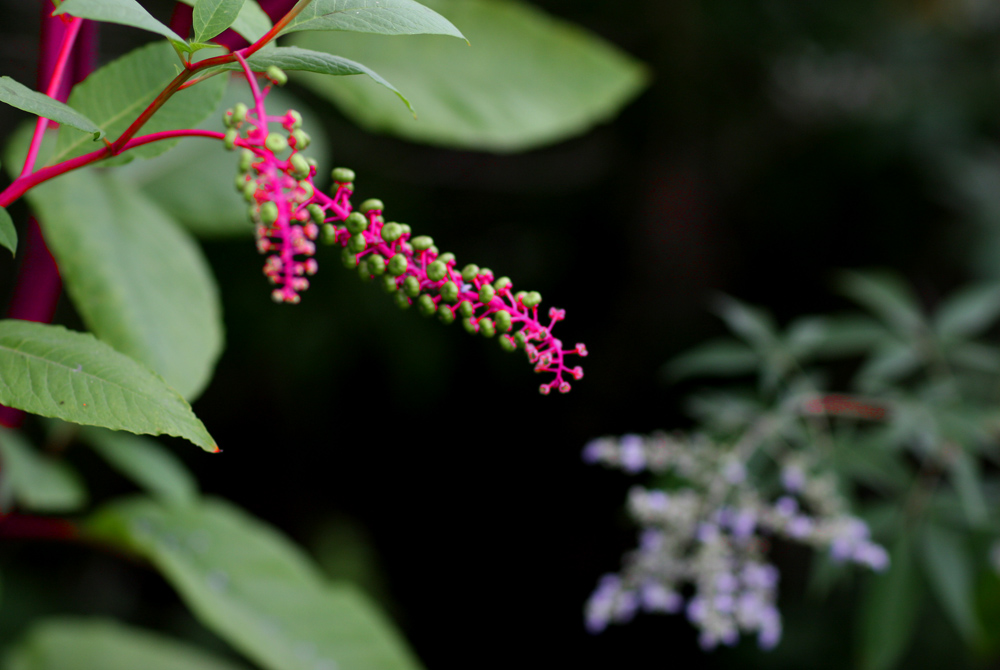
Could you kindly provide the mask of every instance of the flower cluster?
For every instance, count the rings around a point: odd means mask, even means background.
[[[294,109],[281,116],[267,116],[262,103],[268,89],[260,92],[252,75],[247,71],[255,102],[253,109],[240,104],[225,113],[227,147],[243,149],[236,185],[250,204],[249,216],[255,227],[259,251],[268,255],[263,271],[276,287],[271,294],[277,302],[297,303],[318,268],[314,256],[318,237],[326,244],[341,246],[343,263],[369,281],[376,279],[386,291],[394,294],[397,304],[403,309],[415,304],[422,315],[436,315],[445,324],[460,320],[467,331],[498,339],[504,350],[524,349],[536,372],[554,373],[554,379],[539,386],[542,395],[556,389],[564,393],[570,390],[568,378],[579,379],[584,375],[581,366],[568,367],[566,355],[587,356],[586,346],[579,343],[568,349],[551,333],[555,324],[565,318],[565,310],[549,308],[547,324],[539,314],[540,293],[515,291],[509,277],[496,277],[490,269],[468,264],[459,269],[454,254],[441,253],[430,236],[414,236],[409,225],[384,220],[382,201],[367,199],[355,210],[350,199],[354,192],[354,171],[344,168],[334,169],[330,196],[315,187],[316,166],[299,152],[309,144],[309,137],[301,128],[301,117]],[[279,71],[268,71],[269,79],[280,82],[285,76]],[[279,124],[285,132],[271,132],[269,123]]]
[[[626,556],[620,574],[604,576],[586,606],[586,627],[598,633],[610,623],[627,623],[637,611],[676,613],[684,609],[689,620],[700,630],[700,643],[705,649],[736,642],[741,632],[757,634],[760,647],[772,648],[781,637],[781,617],[775,605],[778,570],[765,560],[769,537],[778,537],[828,551],[834,560],[855,562],[880,571],[888,566],[887,551],[870,540],[867,524],[845,512],[845,504],[830,476],[814,476],[800,457],[790,456],[783,461],[779,479],[784,490],[773,500],[761,494],[749,479],[744,459],[735,451],[701,436],[683,438],[658,433],[648,437],[633,435],[595,440],[584,448],[584,461],[602,463],[631,472],[670,473],[685,483],[668,491],[634,486],[627,501],[630,514],[642,527],[639,547]],[[685,607],[681,591],[688,583],[695,588]]]

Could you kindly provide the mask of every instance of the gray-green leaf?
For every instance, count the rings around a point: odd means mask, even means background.
[[[15,320],[0,320],[0,403],[38,415],[62,419],[70,422],[152,435],[167,434],[185,438],[208,451],[217,451],[214,440],[183,398],[166,384],[159,375],[89,334],[70,331],[63,327]]]
[[[273,25],[270,19],[255,0],[246,0],[235,20],[230,27],[245,39],[251,43],[255,42],[270,30]],[[197,0],[180,0],[188,5],[194,7]]]
[[[80,436],[114,468],[138,484],[166,504],[190,505],[198,498],[198,488],[196,481],[177,456],[156,441],[149,438],[97,428],[86,428]]]
[[[894,667],[912,638],[923,595],[923,587],[913,561],[912,540],[906,532],[902,532],[890,553],[890,567],[887,573],[874,575],[863,601],[863,608],[860,620],[860,669],[865,670],[887,670]]]
[[[421,667],[388,621],[354,587],[329,585],[303,553],[273,529],[223,501],[208,501],[192,507],[167,508],[146,500],[133,500],[106,507],[87,523],[88,534],[96,539],[132,549],[145,557],[172,583],[197,619],[253,661],[270,670],[314,670],[320,667],[335,667],[344,670],[411,670]]]
[[[970,642],[975,639],[978,628],[975,611],[973,587],[974,579],[973,569],[968,552],[961,535],[947,528],[933,524],[928,524],[924,527],[921,539],[923,566],[931,588],[948,617],[962,636]]]
[[[223,342],[220,304],[214,279],[197,243],[164,213],[127,182],[90,170],[78,170],[33,189],[27,196],[37,212],[50,247],[58,263],[69,294],[89,329],[102,340],[161,374],[167,382],[189,400],[197,396],[209,380]]]
[[[221,33],[232,25],[242,9],[245,0],[197,0],[194,6],[192,19],[196,42],[206,42]]]
[[[0,101],[20,109],[91,134],[93,140],[99,140],[105,136],[105,132],[92,121],[71,107],[44,94],[33,90],[21,84],[8,76],[2,76],[0,80]]]
[[[911,290],[895,275],[872,272],[845,272],[839,277],[838,285],[841,293],[867,308],[902,336],[909,337],[923,328],[925,321],[919,305]]]
[[[18,432],[0,428],[0,455],[4,466],[0,478],[0,486],[5,487],[4,498],[8,495],[25,510],[46,513],[56,513],[74,511],[86,504],[87,494],[80,479],[67,464],[39,454]]]
[[[390,35],[435,34],[466,38],[448,19],[414,0],[313,0],[282,30],[281,34],[299,31],[344,31]]]
[[[996,284],[970,286],[948,298],[939,307],[933,320],[933,327],[939,338],[948,339],[974,337],[981,334],[1000,317],[1000,287]]]
[[[242,667],[174,639],[109,620],[62,617],[47,619],[35,624],[12,653],[5,668],[12,670],[155,670],[240,670]]]
[[[0,207],[0,245],[8,249],[14,256],[16,252],[18,240],[17,233],[12,218],[5,208]]]
[[[171,40],[182,43],[186,41],[151,15],[135,0],[64,0],[54,14],[67,14],[83,18],[131,26],[159,34]]]
[[[725,376],[746,374],[755,371],[761,362],[760,356],[744,343],[727,339],[703,344],[674,358],[666,367],[666,371],[671,379],[677,380],[695,376]]]
[[[522,151],[570,138],[614,117],[648,82],[645,68],[621,51],[596,36],[550,16],[530,5],[502,0],[435,0],[429,5],[453,19],[471,40],[471,45],[432,36],[374,38],[351,34],[313,33],[294,35],[291,40],[296,46],[337,54],[363,64],[402,86],[420,117],[416,122],[388,93],[359,78],[332,78],[306,73],[296,75],[301,82],[339,106],[348,117],[367,129],[430,144],[502,152]]]

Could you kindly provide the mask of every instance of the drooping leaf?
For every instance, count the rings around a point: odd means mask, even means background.
[[[167,434],[185,438],[208,451],[217,451],[215,442],[185,400],[152,371],[89,334],[70,331],[63,327],[15,320],[0,320],[0,403],[38,415],[56,418],[75,423],[151,435]]]
[[[12,670],[141,670],[240,670],[241,666],[189,645],[165,636],[105,619],[60,617],[47,619],[34,624],[12,654],[6,667]]]
[[[2,76],[0,80],[0,101],[20,109],[91,134],[93,140],[99,140],[105,136],[105,132],[89,119],[69,106],[54,99],[44,94],[33,90],[21,84],[8,76]]]
[[[58,262],[67,290],[89,329],[102,340],[153,369],[186,398],[195,398],[207,383],[222,346],[221,310],[214,280],[198,245],[164,213],[131,186],[109,175],[80,169],[33,189],[27,196],[37,212],[50,247]]]
[[[15,256],[18,242],[17,233],[12,218],[5,208],[0,207],[0,245],[10,251]]]
[[[901,335],[908,337],[918,332],[924,327],[925,321],[919,305],[911,290],[897,276],[872,272],[844,272],[839,279],[838,284],[841,293],[867,308]]]
[[[251,43],[255,42],[270,30],[273,25],[270,19],[255,0],[245,0],[235,20],[230,27],[245,39]],[[196,4],[196,0],[180,0],[193,8]]]
[[[192,21],[195,34],[194,39],[198,42],[206,42],[221,33],[232,25],[241,11],[245,0],[196,0],[192,15]]]
[[[40,454],[17,432],[0,428],[0,456],[4,467],[0,475],[0,484],[21,508],[28,511],[51,513],[76,511],[87,503],[87,493],[80,479],[72,469],[65,463]]]
[[[104,128],[110,138],[117,139],[172,80],[177,74],[176,54],[167,42],[155,42],[136,49],[96,71],[73,89],[68,101],[71,106],[86,115]],[[226,85],[222,78],[215,77],[177,93],[139,130],[138,136],[166,130],[192,128],[202,121],[217,107]],[[49,162],[56,162],[91,151],[90,137],[64,126],[60,131],[55,153]],[[140,156],[146,158],[165,152],[177,143],[177,139],[155,142],[129,151],[103,164],[119,164]]]
[[[920,540],[923,566],[931,589],[950,620],[962,636],[968,641],[974,640],[977,634],[978,624],[976,620],[973,589],[974,575],[968,548],[964,544],[962,536],[954,531],[937,524],[930,523],[925,525]]]
[[[873,575],[863,599],[859,633],[860,667],[864,670],[886,670],[893,668],[905,650],[915,631],[915,625],[923,598],[923,587],[913,559],[912,538],[905,532],[901,532],[890,553],[890,565],[886,573]]]
[[[431,9],[413,0],[312,0],[280,33],[284,34],[300,31],[343,31],[389,35],[404,35],[427,34],[447,35],[465,39],[464,35],[447,19]]]
[[[755,371],[760,363],[760,356],[747,345],[737,341],[726,339],[703,344],[674,358],[666,367],[666,371],[671,379],[677,380],[700,375],[717,376],[743,375]]]
[[[179,593],[198,620],[259,665],[270,670],[313,670],[332,666],[342,670],[407,670],[421,667],[389,623],[354,587],[329,585],[313,564],[293,545],[273,529],[223,501],[208,501],[192,507],[166,508],[147,500],[135,500],[108,506],[87,523],[89,536],[133,550],[150,560]]]
[[[176,42],[182,43],[186,41],[151,15],[135,0],[64,0],[54,14],[67,14],[83,18],[131,26],[156,33]]]
[[[176,505],[190,505],[198,498],[198,487],[195,479],[175,455],[156,441],[148,438],[96,428],[86,428],[80,436],[114,468],[138,484],[164,503]]]
[[[416,122],[391,95],[359,78],[331,78],[304,72],[296,78],[340,107],[351,119],[367,129],[430,144],[500,152],[522,151],[570,138],[614,117],[647,83],[646,70],[634,60],[592,34],[554,18],[529,5],[507,0],[436,0],[429,5],[456,21],[471,41],[471,47],[460,41],[428,36],[374,38],[351,34],[316,32],[291,36],[295,46],[336,54],[366,65],[402,87],[420,117]]]
[[[989,284],[969,287],[948,298],[939,307],[933,319],[933,326],[936,334],[943,339],[967,338],[980,335],[1000,317],[1000,285]]]

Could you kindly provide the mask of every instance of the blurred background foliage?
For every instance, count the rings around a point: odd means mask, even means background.
[[[273,305],[250,239],[214,236],[204,242],[223,295],[228,344],[213,381],[194,407],[226,450],[209,457],[181,443],[172,445],[209,493],[224,496],[290,533],[335,577],[356,580],[389,610],[429,668],[536,666],[627,667],[646,659],[663,665],[698,654],[695,633],[681,617],[646,617],[595,637],[582,630],[582,607],[599,574],[614,569],[636,534],[620,509],[631,480],[581,464],[579,450],[593,436],[689,427],[681,400],[703,382],[667,383],[661,365],[686,348],[724,331],[706,307],[717,290],[766,307],[782,325],[801,314],[840,311],[850,304],[830,288],[836,269],[885,267],[905,278],[920,305],[932,311],[945,295],[969,281],[1000,278],[1000,6],[985,0],[899,0],[804,3],[791,0],[631,0],[615,4],[585,0],[537,0],[532,6],[587,28],[647,64],[650,86],[615,118],[573,138],[524,151],[493,144],[498,153],[421,144],[357,127],[354,104],[372,90],[341,92],[340,108],[296,79],[285,91],[314,112],[309,133],[327,135],[330,162],[355,169],[359,197],[381,197],[391,215],[430,235],[461,261],[487,265],[568,312],[560,337],[588,344],[587,375],[568,396],[540,398],[529,364],[461,331],[399,311],[375,287],[359,283],[331,254],[299,307]],[[143,568],[85,547],[26,542],[6,544],[0,554],[0,642],[14,639],[29,619],[44,614],[98,614],[169,631],[217,650],[224,647],[196,624],[161,578]],[[763,654],[751,642],[698,659],[700,667],[851,668],[859,590],[850,584],[818,597],[806,589],[809,553],[777,544],[785,638],[775,651]],[[991,578],[976,586],[987,624],[982,648],[969,652],[939,608],[921,609],[907,667],[986,667],[997,657],[1000,583]],[[34,3],[4,0],[0,4],[0,53],[7,73],[26,83],[34,80],[38,15]],[[131,488],[84,449],[67,454],[99,501]],[[102,62],[148,39],[136,30],[102,28]],[[135,163],[123,169],[153,193],[162,177]],[[433,4],[459,26],[461,0]],[[218,218],[201,216],[209,201],[188,216],[192,228]],[[171,2],[144,2],[160,18],[169,17]],[[22,118],[0,110],[4,134]],[[1,259],[7,291],[14,263]],[[63,304],[62,322],[75,323],[69,304]],[[345,56],[362,40],[344,37]],[[408,82],[390,78],[405,94]]]

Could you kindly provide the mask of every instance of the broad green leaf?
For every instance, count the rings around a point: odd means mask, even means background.
[[[904,531],[899,536],[890,553],[890,567],[886,572],[872,576],[868,589],[863,598],[859,634],[860,660],[859,667],[863,670],[887,670],[894,667],[906,649],[915,631],[915,625],[922,601],[923,589],[913,558],[912,538]]]
[[[185,438],[208,451],[217,451],[215,442],[185,400],[165,383],[159,375],[89,334],[70,331],[63,327],[8,319],[0,321],[0,403],[35,414],[81,424],[152,435],[167,434]]]
[[[124,177],[142,189],[143,194],[193,232],[204,237],[251,236],[254,228],[247,219],[247,204],[233,186],[239,155],[224,150],[217,142],[192,140],[184,142],[173,151],[146,161],[131,164]],[[269,108],[280,112],[295,108],[302,116],[304,129],[310,134],[312,141],[304,154],[316,160],[318,174],[329,175],[330,163],[327,140],[321,116],[285,89],[272,89],[267,98]],[[250,99],[246,81],[232,79],[219,109],[201,127],[205,129],[225,132],[225,128],[221,120],[222,110]]]
[[[952,530],[936,524],[926,524],[921,535],[921,553],[923,560],[923,566],[931,589],[950,620],[966,641],[973,641],[977,634],[978,624],[976,620],[973,588],[974,576],[971,558],[961,535]]]
[[[761,361],[760,356],[747,345],[737,341],[726,339],[703,344],[674,358],[666,367],[667,374],[674,380],[703,375],[714,376],[723,376],[747,374],[755,371]]]
[[[1000,317],[1000,285],[990,284],[969,287],[950,297],[942,303],[936,312],[933,321],[934,332],[942,339],[966,338],[980,335]]]
[[[64,0],[59,7],[52,13],[56,15],[64,13],[83,18],[131,26],[156,33],[176,42],[182,43],[186,41],[151,15],[135,0]]]
[[[762,310],[725,295],[720,295],[714,301],[713,306],[714,310],[725,322],[729,328],[759,352],[766,351],[774,348],[778,341],[776,324],[771,316]]]
[[[198,42],[206,42],[223,32],[233,24],[241,10],[245,0],[197,0],[194,6],[192,18],[195,35],[194,39]]]
[[[96,428],[86,428],[80,436],[112,466],[166,504],[183,505],[193,504],[199,495],[196,481],[177,456],[157,442],[149,438]]]
[[[304,71],[335,76],[365,74],[376,82],[394,92],[412,113],[413,109],[407,98],[391,84],[370,68],[341,57],[325,53],[297,47],[277,47],[254,54],[247,62],[254,71],[264,71],[272,65],[288,71]],[[231,63],[219,69],[232,70],[241,70],[239,63]]]
[[[0,80],[0,101],[20,109],[91,134],[94,141],[99,140],[105,136],[105,132],[89,119],[69,106],[54,99],[44,94],[33,90],[21,84],[8,76],[2,76]]]
[[[77,510],[86,504],[87,494],[81,481],[74,471],[65,463],[40,454],[15,431],[0,429],[0,456],[4,467],[0,475],[0,485],[7,489],[6,493],[24,510],[47,513],[66,512]]]
[[[17,233],[13,221],[11,217],[5,208],[0,207],[0,246],[7,248],[15,256],[18,243]]]
[[[390,35],[435,34],[466,38],[448,19],[414,0],[313,0],[282,30],[281,34],[299,31],[344,31]]]
[[[25,637],[14,650],[6,666],[10,670],[139,670],[240,670],[241,666],[166,636],[105,619],[60,617],[47,619],[34,624]]]
[[[207,383],[223,344],[221,310],[214,280],[197,243],[164,213],[127,182],[90,170],[79,170],[35,188],[27,196],[38,215],[50,248],[58,262],[66,289],[89,329],[115,349],[151,367],[186,398],[196,397]]]
[[[343,670],[407,670],[421,667],[386,619],[353,587],[329,585],[305,555],[275,530],[223,501],[208,501],[193,507],[167,508],[146,500],[133,500],[106,507],[86,524],[89,537],[132,549],[149,560],[178,591],[198,620],[256,663],[269,670],[315,670],[322,667]]]
[[[895,275],[876,273],[844,272],[838,282],[840,292],[868,309],[903,336],[911,336],[923,329],[925,322],[919,305],[911,290]]]
[[[293,35],[291,40],[296,46],[331,53],[362,63],[402,86],[420,117],[416,122],[391,95],[361,78],[332,78],[306,73],[294,75],[304,84],[339,106],[348,117],[367,129],[435,145],[510,153],[550,144],[580,134],[614,117],[648,82],[645,67],[595,35],[546,14],[531,5],[505,0],[436,0],[429,5],[453,19],[471,41],[471,47],[459,41],[430,36],[375,38],[352,34],[314,33]]]
[[[155,42],[138,48],[97,70],[73,89],[68,102],[75,109],[85,114],[105,129],[110,138],[117,139],[177,75],[176,54],[167,42]],[[177,93],[139,130],[138,136],[166,130],[192,128],[202,121],[217,107],[225,87],[223,79],[216,76]],[[89,136],[83,136],[77,131],[63,127],[60,131],[55,154],[49,161],[55,163],[92,150]],[[178,140],[169,140],[150,144],[131,150],[103,164],[127,162],[136,157],[146,158],[163,153],[176,144]]]
[[[270,19],[255,0],[245,0],[237,17],[230,27],[248,41],[254,43],[271,29],[273,25]],[[197,0],[180,0],[188,5],[194,7]]]

